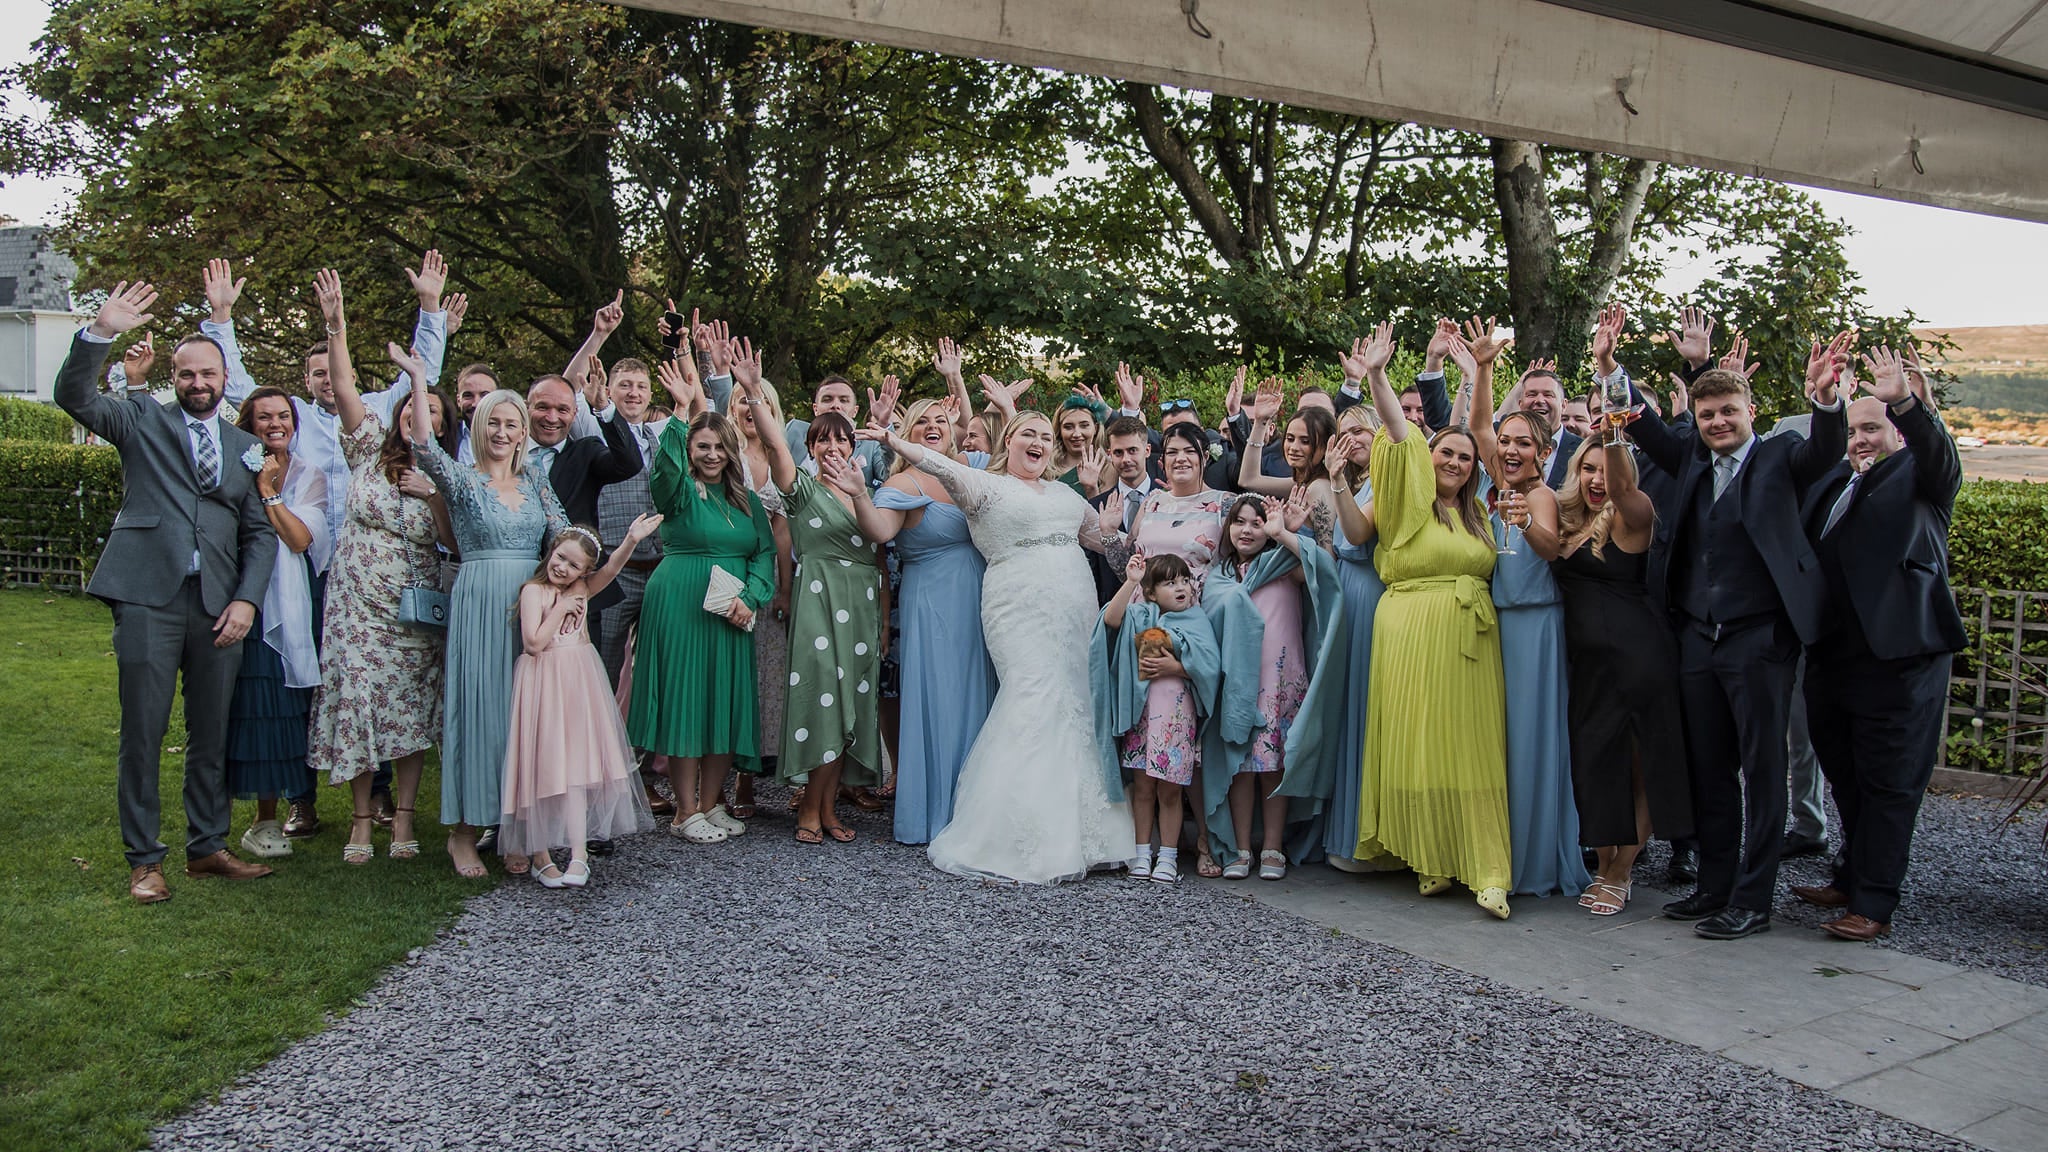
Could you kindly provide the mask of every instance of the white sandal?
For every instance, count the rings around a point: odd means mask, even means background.
[[[1249,878],[1253,856],[1251,852],[1240,850],[1233,861],[1223,869],[1222,877],[1227,880],[1240,880]]]
[[[1177,860],[1161,858],[1150,871],[1150,879],[1155,882],[1166,884],[1177,884],[1180,878],[1177,866]]]
[[[1259,875],[1260,879],[1270,881],[1279,880],[1285,877],[1288,865],[1287,859],[1284,853],[1274,850],[1268,850],[1261,853]]]
[[[1126,862],[1127,874],[1131,879],[1144,880],[1152,878],[1154,867],[1153,857],[1149,847],[1141,850],[1139,854]]]

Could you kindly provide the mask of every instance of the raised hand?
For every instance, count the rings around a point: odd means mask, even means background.
[[[123,354],[122,363],[128,385],[131,389],[144,387],[148,373],[155,360],[153,335],[146,333],[142,338],[132,343]]]
[[[660,513],[649,513],[635,517],[626,534],[626,547],[631,548],[654,534],[664,521],[664,515]]]
[[[1248,373],[1247,366],[1239,365],[1236,369],[1226,394],[1224,418],[1225,422],[1238,414],[1242,407]]]
[[[1842,374],[1849,366],[1849,349],[1853,344],[1856,335],[1848,330],[1835,335],[1825,347],[1816,340],[1812,342],[1804,380],[1805,393],[1812,402],[1822,407],[1835,404],[1837,387]]]
[[[623,289],[619,289],[613,301],[599,308],[594,315],[592,326],[593,333],[600,337],[607,337],[619,327],[623,321]]]
[[[205,296],[211,312],[210,319],[215,323],[228,323],[232,318],[232,310],[246,283],[246,277],[237,279],[232,274],[230,262],[222,257],[209,260],[203,272],[203,284]]]
[[[727,323],[721,319],[699,324],[696,320],[698,310],[693,308],[692,337],[695,347],[706,350],[709,356],[711,372],[714,376],[731,374],[732,369],[732,341]]]
[[[1083,383],[1078,383],[1072,386],[1072,392],[1083,397],[1096,406],[1107,408],[1102,392],[1097,388]]]
[[[1457,367],[1464,385],[1472,385],[1479,378],[1479,366],[1473,350],[1461,334],[1454,333],[1449,337],[1448,354],[1453,365]]]
[[[1119,362],[1116,370],[1115,379],[1122,409],[1130,411],[1141,411],[1144,397],[1144,378],[1132,373],[1126,363]]]
[[[1146,557],[1134,550],[1126,565],[1124,572],[1125,581],[1135,586],[1141,582],[1147,564]],[[1107,507],[1103,510],[1106,517],[1109,511]]]
[[[447,277],[447,265],[437,249],[429,249],[424,253],[418,270],[407,269],[406,274],[417,297],[421,312],[431,312],[441,311],[441,295],[445,288]]]
[[[1438,318],[1430,340],[1425,351],[1425,372],[1440,372],[1444,359],[1449,351],[1449,337],[1457,332],[1456,325],[1447,318]]]
[[[1748,362],[1749,344],[1745,334],[1737,333],[1731,345],[1729,352],[1722,356],[1717,364],[1718,368],[1739,373],[1747,379],[1753,378],[1761,365],[1757,362]]]
[[[1697,368],[1707,363],[1711,357],[1711,335],[1716,322],[1702,309],[1689,306],[1681,310],[1679,329],[1670,333],[1670,339],[1674,348],[1690,366]]]
[[[1465,323],[1462,335],[1476,361],[1490,364],[1513,343],[1512,337],[1497,335],[1495,316],[1482,319],[1475,314]]]
[[[1673,388],[1670,396],[1672,407],[1671,411],[1674,418],[1690,408],[1690,398],[1689,389],[1684,380],[1679,374],[1673,373],[1671,377]],[[1755,369],[1752,367],[1749,372],[1753,373]]]
[[[818,477],[831,487],[850,496],[857,496],[866,489],[865,480],[857,467],[848,460],[838,460],[818,458]]]
[[[871,441],[887,444],[894,438],[894,431],[884,422],[877,422],[872,416],[867,424],[855,429],[854,436],[857,441]]]
[[[1614,354],[1620,337],[1626,328],[1628,312],[1624,305],[1612,304],[1602,308],[1599,313],[1591,345],[1591,352],[1597,369],[1602,376],[1611,375],[1619,365]]]
[[[671,397],[676,414],[687,422],[694,410],[694,402],[701,393],[701,385],[697,378],[695,366],[688,356],[662,361],[657,367],[657,373],[665,389]]]
[[[1556,359],[1532,359],[1518,379],[1518,384],[1527,380],[1530,376],[1541,373],[1556,375],[1558,371]]]
[[[1092,443],[1085,448],[1076,464],[1078,477],[1084,489],[1092,493],[1100,490],[1108,462],[1107,454],[1099,447]]]
[[[1355,430],[1345,430],[1338,434],[1326,452],[1323,461],[1326,473],[1331,480],[1337,480],[1355,448],[1358,436]]]
[[[740,386],[750,399],[758,398],[762,395],[760,388],[762,381],[762,355],[753,348],[750,338],[724,340],[725,357],[735,383]],[[714,352],[714,367],[717,358]]]
[[[961,357],[956,343],[949,337],[941,337],[938,341],[937,348],[932,363],[935,370],[940,377],[951,385],[962,382],[961,369]]]
[[[1354,343],[1354,351],[1360,362],[1360,378],[1376,372],[1383,372],[1390,363],[1394,353],[1393,336],[1393,326],[1391,321],[1383,321],[1374,327],[1369,337]]]
[[[1285,511],[1285,504],[1277,498],[1267,496],[1262,498],[1262,504],[1264,519],[1262,527],[1269,539],[1278,540],[1287,532],[1284,519]]]
[[[1254,421],[1264,423],[1276,420],[1282,409],[1283,403],[1283,387],[1277,378],[1269,376],[1260,381],[1254,397],[1253,408]]]
[[[885,424],[892,423],[901,393],[900,381],[894,374],[883,376],[882,387],[879,393],[875,390],[868,388],[869,418],[872,422],[878,418]]]
[[[1905,360],[1886,346],[1881,346],[1862,355],[1862,361],[1872,374],[1869,389],[1871,395],[1887,404],[1899,403],[1910,393]]]
[[[1922,404],[1926,405],[1931,411],[1938,410],[1938,405],[1931,391],[1927,374],[1921,362],[1916,340],[1907,344],[1904,354],[1904,368],[1909,387]]]
[[[339,276],[333,269],[323,268],[316,273],[314,284],[316,302],[322,314],[326,330],[330,337],[340,335],[345,329],[345,316],[343,290]]]
[[[465,293],[454,293],[446,297],[444,302],[445,324],[445,335],[451,339],[461,327],[468,307],[468,299]]]
[[[108,340],[120,334],[141,326],[155,318],[148,310],[159,295],[153,286],[143,281],[123,282],[118,283],[89,326],[94,334]]]
[[[1307,487],[1295,484],[1281,512],[1282,525],[1287,533],[1299,533],[1308,522],[1313,510],[1313,501]]]
[[[387,354],[393,364],[409,375],[412,380],[421,381],[426,379],[425,368],[423,361],[416,349],[406,349],[393,342],[387,342]]]
[[[597,355],[591,355],[586,362],[584,393],[586,402],[593,411],[602,409],[610,401],[606,390],[607,376],[602,360]]]

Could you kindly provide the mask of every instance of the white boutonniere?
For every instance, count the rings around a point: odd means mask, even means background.
[[[1221,444],[1212,442],[1208,445],[1206,454],[1209,460],[1220,460],[1223,455],[1223,448]]]
[[[240,458],[243,465],[252,473],[260,473],[264,465],[265,453],[260,445],[252,445],[244,451]]]

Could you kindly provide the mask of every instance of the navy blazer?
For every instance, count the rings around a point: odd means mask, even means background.
[[[1890,660],[1958,651],[1966,645],[1964,626],[1949,583],[1948,531],[1963,474],[1953,439],[1925,405],[1916,400],[1903,413],[1886,408],[1907,447],[1869,467],[1835,530],[1848,602],[1837,611],[1853,611],[1872,652],[1879,659]],[[1843,460],[1808,492],[1803,517],[1809,537],[1817,542],[1852,470]]]
[[[1780,599],[1802,643],[1813,644],[1823,628],[1827,584],[1800,515],[1805,495],[1843,459],[1847,441],[1845,401],[1831,411],[1814,409],[1811,437],[1757,437],[1735,483],[1741,486],[1743,525],[1769,570]],[[1647,585],[1655,603],[1674,612],[1672,556],[1701,484],[1711,484],[1711,454],[1699,436],[1681,437],[1650,411],[1629,427],[1637,444],[1655,465],[1674,477],[1668,518],[1660,518],[1649,560]]]

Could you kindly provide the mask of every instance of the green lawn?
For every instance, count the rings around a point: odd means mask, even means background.
[[[0,942],[0,1148],[10,1151],[138,1148],[152,1125],[218,1090],[341,1012],[409,949],[431,940],[470,897],[493,883],[455,878],[442,850],[443,828],[432,818],[439,785],[431,759],[422,792],[421,857],[412,861],[389,861],[381,830],[376,861],[361,869],[340,863],[350,807],[345,789],[321,789],[323,828],[271,877],[252,882],[190,881],[182,873],[181,756],[162,759],[163,831],[172,901],[142,908],[129,900],[115,807],[115,756],[119,721],[109,611],[91,599],[0,591]],[[253,804],[238,804],[231,845],[253,818]],[[174,715],[168,745],[182,744],[182,720]]]

